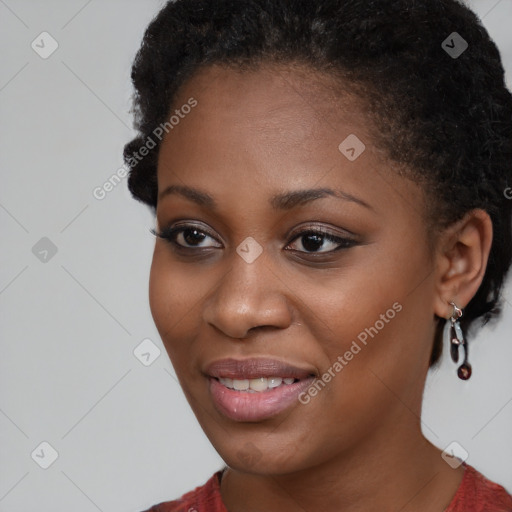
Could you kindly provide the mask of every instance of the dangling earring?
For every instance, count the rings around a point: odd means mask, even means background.
[[[467,380],[470,378],[472,371],[471,366],[468,362],[468,345],[463,335],[459,320],[462,316],[462,310],[456,306],[454,302],[449,302],[453,307],[453,312],[450,319],[451,323],[450,330],[450,352],[453,362],[457,363],[459,359],[459,346],[462,346],[464,350],[464,357],[463,362],[457,371],[458,377],[463,380]]]

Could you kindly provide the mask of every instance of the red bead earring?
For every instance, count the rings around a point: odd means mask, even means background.
[[[464,337],[459,320],[462,316],[462,310],[456,306],[454,302],[449,302],[453,307],[453,312],[450,319],[451,323],[450,330],[450,352],[453,362],[457,363],[459,359],[459,346],[462,346],[464,350],[464,358],[462,363],[457,372],[458,377],[463,380],[467,380],[470,378],[472,371],[471,366],[468,362],[468,345]]]

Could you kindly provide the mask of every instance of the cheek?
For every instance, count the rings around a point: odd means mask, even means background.
[[[394,299],[391,293],[388,297],[366,295],[365,301],[359,298],[356,302],[350,295],[334,296],[330,302],[318,300],[316,304],[317,311],[316,330],[313,335],[323,353],[321,370],[333,393],[332,400],[340,400],[337,390],[343,388],[342,398],[349,401],[358,396],[360,400],[366,392],[375,393],[368,386],[368,379],[372,376],[370,370],[380,374],[385,373],[387,378],[391,378],[399,364],[399,357],[407,355],[401,352],[401,336],[404,319],[403,305]]]
[[[323,347],[325,364],[321,378],[327,383],[316,400],[317,413],[327,409],[331,411],[330,420],[320,421],[327,432],[348,427],[352,424],[357,424],[362,432],[388,415],[398,413],[405,405],[414,411],[421,393],[423,377],[427,370],[429,352],[431,343],[427,326],[428,317],[418,318],[417,305],[408,300],[393,300],[397,297],[390,292],[388,302],[382,302],[383,298],[380,294],[378,300],[368,300],[365,308],[349,306],[350,301],[346,301],[347,307],[329,327],[332,333]],[[347,424],[347,410],[351,420]]]
[[[331,360],[348,350],[354,340],[359,340],[363,346],[364,342],[376,333],[374,327],[377,322],[377,332],[385,336],[391,323],[396,323],[399,315],[393,305],[400,297],[398,291],[400,287],[395,278],[394,283],[386,283],[389,273],[385,271],[378,273],[375,268],[368,269],[361,265],[354,265],[349,271],[320,280],[316,279],[305,285],[302,279],[303,288],[300,293],[301,303],[308,306],[301,308],[301,315],[305,317],[305,325],[314,329],[313,336]]]
[[[401,253],[393,257],[365,258],[365,265],[354,263],[342,278],[311,283],[302,296],[309,308],[302,309],[308,315],[305,324],[313,327],[312,334],[322,352],[322,372],[331,372],[325,376],[329,383],[323,396],[333,405],[341,403],[346,406],[353,401],[363,404],[365,400],[377,404],[392,395],[386,386],[392,389],[412,388],[426,369],[431,342],[428,297],[432,292],[430,279],[425,279],[420,271],[427,272],[426,261],[411,248],[408,259]]]
[[[163,330],[171,326],[170,318],[174,316],[175,306],[175,293],[169,293],[172,288],[172,277],[165,271],[157,248],[155,247],[150,273],[149,284],[149,303],[153,319],[161,335]]]
[[[180,346],[187,346],[187,337],[194,334],[190,331],[194,321],[198,312],[194,309],[202,290],[197,288],[197,283],[190,283],[185,273],[181,272],[179,266],[170,262],[165,247],[155,247],[150,273],[149,286],[149,302],[152,316],[161,338],[172,362],[180,355]]]

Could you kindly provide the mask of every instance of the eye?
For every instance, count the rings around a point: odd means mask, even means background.
[[[223,246],[213,236],[203,229],[190,224],[182,224],[163,229],[162,231],[158,232],[153,229],[150,231],[157,237],[164,239],[178,248],[184,249],[205,248],[219,248]]]
[[[321,228],[315,228],[306,230],[299,233],[292,240],[296,246],[293,250],[300,252],[311,253],[330,253],[345,248],[349,248],[356,244],[356,241],[352,239],[337,236]],[[291,242],[287,247],[294,245]]]
[[[296,234],[285,248],[286,249],[309,254],[321,254],[330,253],[356,245],[356,241],[350,238],[338,236],[320,227],[317,228],[304,230]],[[177,250],[218,248],[222,248],[222,244],[215,237],[202,227],[190,224],[181,224],[179,225],[174,225],[157,232],[153,229],[150,230],[154,235],[165,240],[174,246]]]

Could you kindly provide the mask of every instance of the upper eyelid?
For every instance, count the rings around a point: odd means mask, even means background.
[[[204,228],[204,226],[191,223],[183,223],[185,224],[172,225],[167,228],[163,229],[159,232],[164,233],[167,231],[171,231],[174,233],[178,233],[184,231],[188,229],[194,229],[194,228],[210,237],[216,241],[222,243],[217,236],[212,233],[208,228]]]
[[[218,243],[222,243],[216,236],[212,234],[209,230],[205,229],[201,226],[197,226],[193,224],[185,224],[176,226],[172,225],[155,230],[151,230],[156,236],[162,238],[167,239],[171,237],[165,235],[173,235],[173,237],[178,233],[182,232],[186,230],[195,228],[199,231],[205,234],[216,241]],[[186,248],[185,246],[180,246],[178,243],[177,245],[181,247]]]
[[[286,238],[295,237],[306,232],[320,232],[324,234],[339,238],[348,238],[352,237],[357,238],[356,234],[346,229],[333,227],[331,228],[327,227],[323,221],[310,221],[312,224],[301,225],[291,230],[287,233]],[[174,231],[178,229],[196,228],[204,232],[213,238],[219,239],[205,223],[196,224],[194,221],[190,221],[178,219],[157,230],[160,234],[170,230]],[[339,232],[340,229],[343,232]]]

